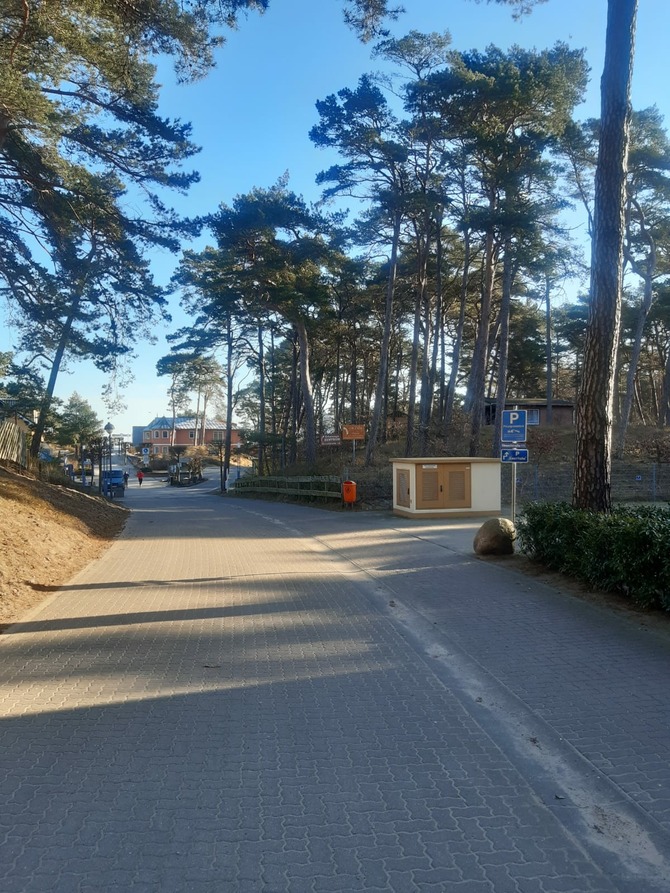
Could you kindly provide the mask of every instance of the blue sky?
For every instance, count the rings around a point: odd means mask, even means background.
[[[346,87],[354,87],[361,74],[379,69],[379,62],[370,58],[371,46],[361,45],[342,21],[341,0],[271,0],[271,8],[264,16],[250,15],[230,37],[218,56],[216,69],[204,80],[192,85],[176,85],[167,69],[160,71],[162,114],[193,123],[193,140],[203,148],[194,161],[202,180],[176,205],[190,215],[205,214],[256,186],[268,187],[288,170],[291,188],[311,201],[320,198],[314,177],[334,159],[312,145],[307,134],[317,120],[315,101]],[[518,23],[513,20],[508,7],[465,0],[404,0],[406,13],[390,28],[397,38],[412,30],[450,32],[455,50],[483,49],[491,43],[507,50],[512,44],[543,49],[561,40],[576,48],[584,48],[592,71],[585,105],[577,111],[580,118],[599,115],[599,81],[603,61],[607,0],[550,0]],[[117,433],[130,434],[133,425],[142,425],[167,412],[166,381],[155,377],[155,362],[169,351],[164,330],[157,345],[138,345],[138,358],[133,365],[135,380],[121,395],[129,409],[109,419],[101,395],[106,378],[87,362],[61,374],[55,395],[65,400],[75,391],[89,401],[103,422],[111,420]],[[632,103],[636,109],[656,103],[670,128],[667,37],[670,32],[670,3],[666,0],[640,0]],[[170,256],[155,259],[158,280],[167,280],[179,259]],[[5,329],[0,337],[0,350],[11,350],[12,331]],[[174,303],[175,327],[186,321]]]

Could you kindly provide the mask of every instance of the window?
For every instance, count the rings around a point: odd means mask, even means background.
[[[159,435],[159,430],[158,432],[157,430],[153,432],[154,439],[158,439]]]
[[[540,409],[527,409],[527,425],[533,425],[538,426],[540,423]]]
[[[168,437],[169,432],[166,430],[165,429],[162,433],[164,439],[167,439]]]
[[[189,437],[190,439],[194,439],[195,435],[195,431],[194,430],[190,430],[189,433]]]

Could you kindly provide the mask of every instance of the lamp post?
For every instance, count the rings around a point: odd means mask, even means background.
[[[115,427],[109,422],[103,427],[108,436],[109,448],[109,467],[108,490],[109,499],[113,498],[112,481],[112,433]]]
[[[224,466],[224,455],[225,441],[219,436],[217,436],[218,432],[216,432],[211,443],[217,450],[220,469],[220,490],[222,494],[226,492],[226,476]]]

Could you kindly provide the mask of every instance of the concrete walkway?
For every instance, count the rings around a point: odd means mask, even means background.
[[[384,513],[360,514],[218,497],[207,488],[177,489],[149,481],[127,490],[126,503],[133,511],[125,532],[104,556],[0,638],[0,890],[4,893],[112,893],[331,893],[653,893],[670,889],[670,640],[637,618],[592,606],[472,554],[471,543],[479,522],[405,521]]]

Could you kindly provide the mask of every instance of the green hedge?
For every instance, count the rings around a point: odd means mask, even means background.
[[[670,509],[651,507],[630,508],[618,507],[609,515],[576,510],[566,503],[531,503],[524,506],[523,516],[517,521],[517,540],[524,553],[548,567],[581,580],[595,588],[624,594],[640,607],[670,609]]]

